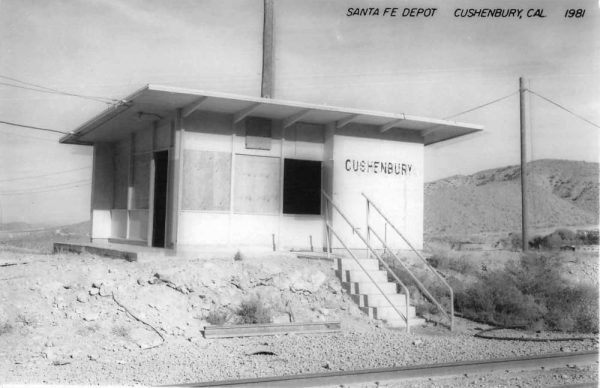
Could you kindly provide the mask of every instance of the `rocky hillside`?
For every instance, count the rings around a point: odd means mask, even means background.
[[[425,234],[429,237],[443,235],[465,235],[488,232],[498,232],[520,230],[521,205],[520,184],[520,166],[510,166],[501,168],[482,171],[468,176],[455,176],[425,184]],[[599,165],[594,163],[560,160],[540,160],[529,163],[530,184],[528,190],[530,202],[529,218],[534,228],[592,225],[599,223],[599,187],[598,183]]]

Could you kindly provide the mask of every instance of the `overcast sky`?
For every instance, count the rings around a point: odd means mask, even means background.
[[[317,1],[275,0],[275,98],[444,118],[518,91],[518,76],[527,77],[531,89],[594,122],[600,123],[600,14],[597,1],[480,1]],[[262,0],[235,1],[181,0],[0,0],[0,75],[82,95],[122,98],[147,83],[153,83],[257,96],[260,92],[262,21]],[[0,205],[2,221],[65,223],[89,219],[91,148],[57,144],[59,135],[0,124]],[[454,119],[486,126],[485,132],[426,147],[426,181],[519,163],[519,102],[516,94],[499,102]],[[529,107],[530,157],[598,161],[599,149],[598,129],[539,98],[531,97]],[[108,106],[97,101],[20,89],[0,84],[0,120],[66,131],[70,131]],[[346,16],[349,7],[385,7],[431,7],[438,8],[431,18]],[[457,8],[501,8],[543,9],[545,18],[458,18],[453,15]],[[585,8],[584,18],[564,18],[566,8]],[[26,86],[4,78],[0,82]]]

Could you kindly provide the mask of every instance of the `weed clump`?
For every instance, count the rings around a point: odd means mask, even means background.
[[[209,324],[214,325],[221,325],[225,324],[228,320],[229,316],[228,315],[225,311],[218,309],[212,309],[208,314],[205,319]]]
[[[533,254],[523,255],[519,263],[510,263],[503,269],[484,274],[475,283],[459,289],[455,298],[455,308],[469,318],[509,326],[523,325],[529,328],[542,328],[570,332],[598,332],[598,291],[592,287],[580,285],[572,286],[561,278],[559,270],[560,266],[557,258]]]
[[[236,313],[240,324],[252,324],[271,323],[271,312],[262,302],[259,298],[253,298],[246,301],[242,302]]]
[[[13,330],[13,326],[8,322],[1,322],[0,325],[0,336],[6,334],[10,334]]]

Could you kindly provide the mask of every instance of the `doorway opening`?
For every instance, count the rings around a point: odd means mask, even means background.
[[[152,247],[165,247],[166,238],[166,224],[167,202],[168,178],[168,151],[160,151],[154,153],[154,166],[155,170],[154,179],[153,223],[152,236]]]
[[[284,159],[284,166],[283,203],[283,214],[313,215],[320,215],[321,211],[321,206],[320,202],[321,194],[321,161],[315,161],[292,159]]]

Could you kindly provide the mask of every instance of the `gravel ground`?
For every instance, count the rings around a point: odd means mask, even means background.
[[[492,358],[511,357],[558,352],[567,352],[597,349],[597,340],[539,343],[484,340],[472,337],[469,325],[464,325],[460,332],[451,334],[438,328],[430,327],[413,334],[384,328],[359,320],[349,320],[340,334],[314,335],[297,335],[188,341],[180,338],[169,340],[158,348],[142,350],[124,340],[121,345],[88,349],[83,346],[62,364],[49,362],[38,349],[30,349],[27,340],[5,345],[13,346],[13,354],[18,354],[20,358],[15,360],[0,352],[0,381],[7,383],[96,384],[163,384],[186,383],[204,381],[345,370]],[[270,351],[276,355],[251,355],[258,351]],[[95,352],[92,359],[84,355],[89,352]],[[89,345],[96,342],[90,337]]]
[[[261,258],[257,261],[208,260],[170,261],[160,260],[150,263],[129,263],[93,257],[26,255],[0,252],[1,261],[10,266],[0,267],[0,385],[12,383],[154,385],[360,369],[520,356],[599,349],[596,336],[583,341],[551,342],[500,341],[475,338],[474,334],[487,326],[457,319],[455,332],[432,325],[414,329],[410,335],[403,330],[388,329],[364,316],[341,290],[327,264],[306,262],[288,258]],[[334,334],[290,335],[206,340],[199,333],[204,324],[203,317],[216,302],[223,305],[260,291],[265,297],[285,294],[298,321],[340,320],[343,331]],[[110,290],[141,318],[154,324],[166,339],[164,343],[146,326],[133,318],[110,298]],[[466,379],[457,381],[458,387],[475,380]],[[257,352],[272,352],[273,355],[252,355]],[[163,280],[155,283],[157,272]],[[596,375],[591,372],[581,371],[582,375]],[[575,370],[559,374],[570,376]]]

